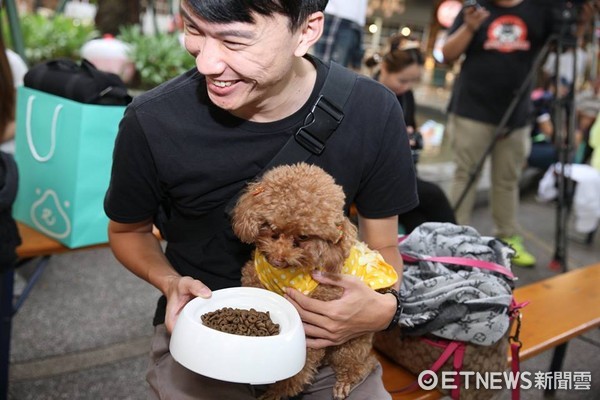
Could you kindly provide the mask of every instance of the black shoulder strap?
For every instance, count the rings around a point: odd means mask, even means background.
[[[275,166],[294,163],[307,160],[311,155],[319,155],[324,151],[326,142],[341,122],[344,116],[343,110],[354,84],[356,74],[336,63],[332,62],[326,80],[319,96],[311,111],[306,118],[305,123],[283,147],[265,168],[263,172]]]
[[[279,165],[290,164],[306,161],[310,156],[322,154],[326,146],[326,142],[342,121],[344,117],[343,110],[353,88],[358,75],[336,63],[331,62],[325,82],[317,100],[306,118],[303,126],[294,134],[261,172],[253,179],[258,179],[268,170]],[[212,236],[227,224],[229,224],[229,217],[242,191],[233,196],[228,203],[215,209],[199,219],[191,220],[169,220],[161,231],[168,242],[179,242],[196,241]]]

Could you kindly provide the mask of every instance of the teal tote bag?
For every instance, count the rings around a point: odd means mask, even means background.
[[[16,219],[71,248],[108,242],[107,232],[108,220],[103,211],[103,198],[108,186],[112,161],[112,153],[119,124],[126,106],[114,106],[87,104],[77,102],[30,88],[19,87],[17,97],[17,125],[15,158],[20,171],[19,188],[13,214]]]

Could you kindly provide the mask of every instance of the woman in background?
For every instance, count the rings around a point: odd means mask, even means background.
[[[13,266],[17,259],[16,248],[21,242],[16,224],[12,216],[12,205],[15,199],[18,185],[18,175],[17,166],[11,154],[6,154],[0,146],[0,266]],[[0,143],[14,136],[15,100],[15,90],[12,70],[5,51],[1,33],[0,35]]]
[[[413,154],[415,165],[418,160],[418,153],[422,146],[422,138],[417,129],[415,118],[415,101],[412,89],[414,85],[420,82],[423,71],[424,59],[417,45],[411,42],[403,44],[396,38],[392,38],[390,47],[390,51],[383,56],[370,58],[367,62],[367,66],[371,67],[376,64],[381,64],[379,71],[375,75],[375,79],[395,93],[402,107]],[[409,212],[399,215],[399,223],[407,235],[415,228],[425,222],[443,222],[456,223],[454,213],[444,192],[439,186],[431,182],[425,181],[417,177],[417,189],[420,205]]]

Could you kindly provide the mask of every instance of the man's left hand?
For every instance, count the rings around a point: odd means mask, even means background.
[[[337,280],[316,271],[312,277],[322,284],[338,286],[344,289],[341,298],[331,301],[322,301],[311,298],[292,288],[287,288],[285,297],[293,304],[298,311],[303,322],[308,347],[315,348],[321,348],[341,344],[360,335],[385,329],[393,317],[396,307],[396,301],[393,296],[382,295],[369,287],[358,278],[348,275],[341,275]]]

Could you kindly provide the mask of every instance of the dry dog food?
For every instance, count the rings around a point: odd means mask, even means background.
[[[280,331],[279,324],[273,323],[268,312],[262,312],[252,309],[248,310],[226,307],[202,315],[201,319],[204,325],[222,332],[246,336],[273,336],[279,334]]]

